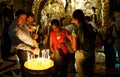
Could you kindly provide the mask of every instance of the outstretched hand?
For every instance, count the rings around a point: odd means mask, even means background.
[[[33,53],[37,55],[39,55],[40,49],[36,47],[37,48],[34,47],[32,48],[31,48]]]

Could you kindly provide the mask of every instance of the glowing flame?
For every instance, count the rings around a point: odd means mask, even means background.
[[[50,51],[49,49],[45,49],[41,51],[42,55],[42,57],[39,56],[39,54],[37,58],[35,58],[33,54],[32,57],[29,52],[27,53],[28,59],[25,63],[24,65],[27,69],[36,70],[45,70],[50,68],[54,66],[54,64],[53,60],[51,60],[49,55]]]

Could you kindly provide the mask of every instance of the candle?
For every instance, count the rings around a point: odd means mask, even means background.
[[[48,7],[49,10],[48,10],[50,13],[51,4],[49,4]]]
[[[24,66],[29,69],[34,70],[44,70],[49,68],[53,66],[54,66],[54,61],[52,60],[46,59],[48,58],[43,58],[44,62],[41,61],[37,62],[38,58],[34,59],[31,60],[29,66],[30,64],[30,68],[28,65],[28,61],[25,62]],[[39,60],[40,60],[40,59],[39,58]]]
[[[47,58],[50,59],[50,55],[49,57],[50,53],[49,55],[50,51],[49,49],[46,50],[47,54]]]
[[[27,60],[24,65],[26,68],[33,70],[44,70],[49,68],[53,66],[54,66],[54,62],[51,60],[49,54],[50,56],[50,50],[49,49],[45,49],[43,50],[42,51],[42,57],[39,57],[39,56],[36,58],[35,59],[35,54],[31,55],[28,51],[27,54],[27,58],[28,56]]]
[[[31,53],[27,52],[27,56],[28,66],[29,67],[31,66],[29,65],[30,63],[30,54]]]
[[[60,10],[58,6],[56,6],[56,12],[58,12]]]
[[[39,28],[40,25],[37,25],[36,30],[36,34],[38,32]]]
[[[45,58],[45,50],[42,50],[42,58]]]

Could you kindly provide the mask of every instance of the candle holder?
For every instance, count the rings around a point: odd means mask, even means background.
[[[36,58],[31,58],[30,54],[28,52],[28,62],[27,60],[24,64],[24,68],[26,77],[51,77],[51,76],[54,72],[54,61],[50,59],[50,55],[49,57],[50,53],[50,50],[49,49],[45,49],[41,51],[42,55],[40,58],[39,56]]]

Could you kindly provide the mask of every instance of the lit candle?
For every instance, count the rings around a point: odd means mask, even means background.
[[[71,1],[72,11],[73,11],[75,6],[74,1],[74,0]]]
[[[42,50],[42,58],[44,58],[44,50]]]
[[[38,49],[38,60],[40,56],[40,49]]]
[[[41,61],[42,59],[40,58],[41,59],[37,58],[35,59],[30,60],[30,67],[28,66],[28,62],[29,61],[25,62],[24,66],[29,69],[36,70],[44,70],[49,68],[53,66],[54,66],[54,64],[53,60],[47,59],[48,58],[44,58],[43,57],[43,62]],[[37,61],[39,60],[37,59],[41,60],[38,62]]]
[[[30,67],[30,54],[31,53],[27,52],[27,55],[28,67]]]
[[[37,25],[36,30],[36,34],[38,32],[39,28],[40,25]]]
[[[47,54],[47,58],[50,59],[49,52],[50,54],[50,50],[48,49],[46,50]]]
[[[48,7],[49,10],[48,10],[50,13],[51,4],[49,4]]]
[[[56,6],[56,12],[58,12],[60,10],[58,6]]]

